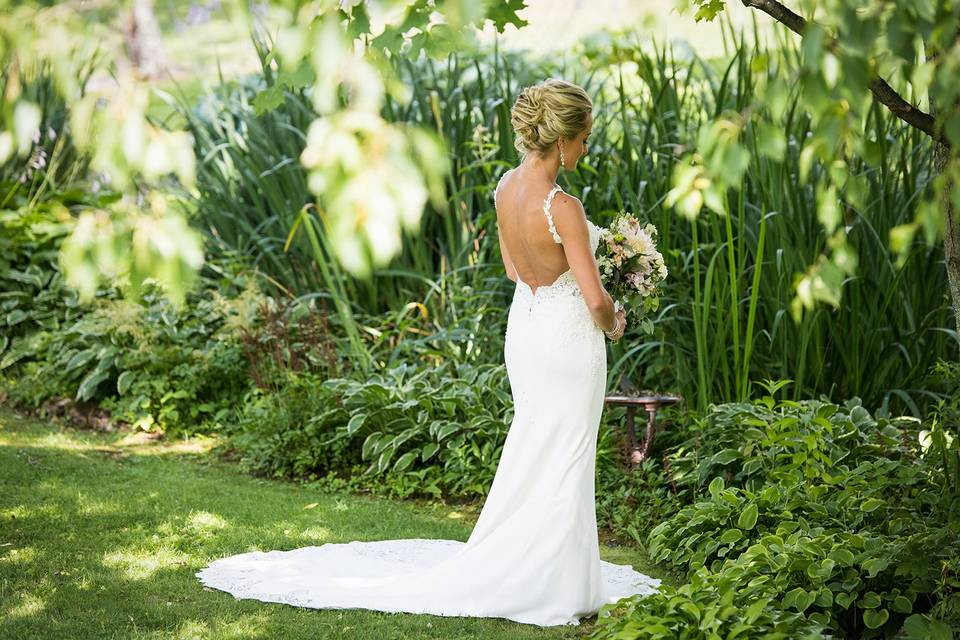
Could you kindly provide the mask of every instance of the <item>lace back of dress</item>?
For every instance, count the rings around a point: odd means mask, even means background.
[[[546,198],[544,202],[543,210],[548,222],[548,226],[555,243],[562,243],[562,240],[555,227],[550,208],[554,197],[561,189],[558,185],[553,187]]]

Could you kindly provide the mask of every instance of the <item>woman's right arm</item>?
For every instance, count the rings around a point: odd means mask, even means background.
[[[617,325],[617,316],[614,312],[614,301],[601,282],[597,262],[591,247],[586,215],[581,202],[576,198],[561,191],[556,195],[551,207],[551,211],[557,231],[563,241],[562,245],[568,262],[583,295],[586,304],[596,324],[605,331],[612,331]],[[626,321],[620,320],[621,325]]]
[[[599,303],[592,304],[588,302],[588,307],[593,318],[596,324],[602,328],[605,332],[610,332],[615,328],[616,322],[616,315],[614,312],[613,299],[606,290],[601,287],[603,297]],[[586,301],[586,294],[584,294],[585,299]]]

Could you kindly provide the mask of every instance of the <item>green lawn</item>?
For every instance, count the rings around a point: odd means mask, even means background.
[[[544,629],[503,620],[384,613],[362,610],[315,610],[249,600],[237,601],[229,594],[203,587],[193,574],[214,558],[252,550],[287,549],[323,543],[410,537],[468,539],[480,505],[467,509],[432,502],[398,501],[355,494],[331,494],[301,484],[253,478],[208,455],[211,439],[156,443],[127,433],[99,433],[26,418],[0,405],[0,638],[286,638],[465,638],[580,638],[593,628],[590,619],[578,627]],[[639,549],[602,547],[604,559],[632,565],[653,575]]]

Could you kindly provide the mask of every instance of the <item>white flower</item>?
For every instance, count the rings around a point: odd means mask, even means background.
[[[656,251],[655,247],[650,237],[646,233],[641,231],[633,240],[633,244],[637,253],[649,256],[653,255]]]

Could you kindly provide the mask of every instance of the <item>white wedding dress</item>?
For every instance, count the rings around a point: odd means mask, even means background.
[[[424,613],[445,616],[496,617],[541,626],[578,625],[582,617],[596,614],[601,606],[633,594],[653,594],[661,582],[625,566],[600,560],[595,505],[595,466],[597,438],[606,385],[606,353],[603,332],[594,322],[570,269],[549,286],[540,285],[535,293],[518,278],[508,315],[504,354],[515,410],[492,485],[468,541],[423,538],[329,543],[290,550],[255,551],[218,559],[196,574],[203,584],[245,598],[312,608],[358,608],[388,612]],[[559,187],[554,188],[543,203],[547,224],[555,242],[561,242],[550,213],[550,204]],[[601,230],[589,221],[590,242],[596,252]]]

